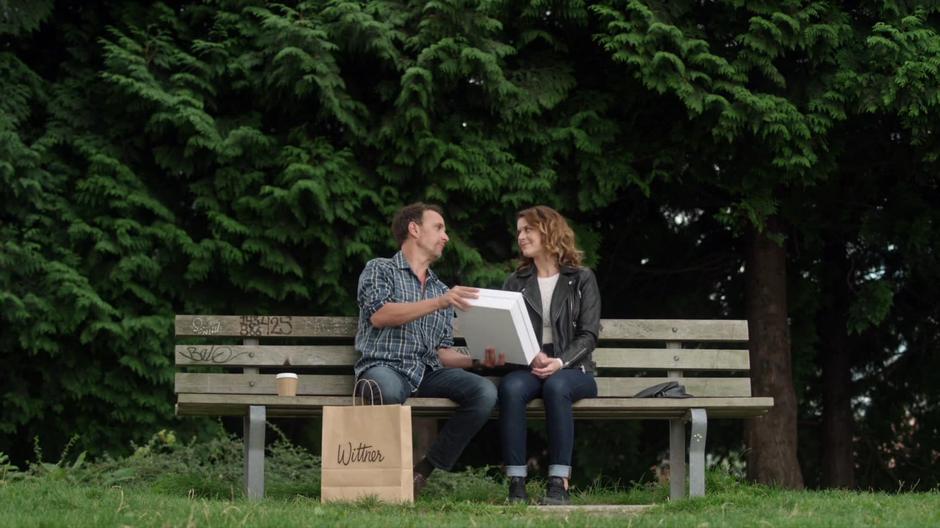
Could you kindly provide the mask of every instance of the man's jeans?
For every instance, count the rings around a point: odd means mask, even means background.
[[[492,382],[482,377],[458,368],[443,368],[433,371],[427,370],[418,389],[413,395],[408,380],[390,368],[383,366],[373,366],[361,374],[360,379],[371,379],[378,383],[385,404],[394,404],[403,403],[409,396],[424,397],[449,398],[458,404],[456,412],[446,423],[426,455],[429,462],[438,469],[451,470],[460,455],[473,437],[482,427],[490,417],[495,406],[497,398],[497,390]]]
[[[543,381],[528,370],[513,371],[502,378],[499,386],[500,426],[500,435],[506,472],[509,477],[526,477],[526,406],[533,399],[541,396],[544,402],[549,448],[549,476],[570,477],[574,435],[573,403],[583,398],[596,397],[597,387],[594,376],[577,369],[561,369]]]

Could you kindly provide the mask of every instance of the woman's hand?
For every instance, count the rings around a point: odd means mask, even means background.
[[[550,359],[544,352],[540,351],[537,354],[530,364],[531,368],[536,368],[545,367]]]
[[[562,368],[563,364],[561,358],[553,358],[548,356],[543,352],[539,352],[533,360],[531,364],[531,372],[537,377],[544,380]]]

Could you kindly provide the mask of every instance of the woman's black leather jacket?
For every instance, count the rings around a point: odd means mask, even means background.
[[[577,368],[593,374],[596,369],[592,356],[600,330],[600,319],[601,305],[599,291],[594,273],[589,268],[581,267],[561,266],[559,278],[552,296],[551,311],[554,348],[553,356],[561,358],[565,368]],[[504,282],[503,289],[522,292],[524,296],[532,324],[539,342],[542,343],[542,303],[535,266],[526,266],[512,273]]]

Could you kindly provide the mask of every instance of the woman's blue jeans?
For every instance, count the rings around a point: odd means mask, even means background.
[[[500,436],[507,477],[526,476],[526,438],[527,434],[526,407],[531,400],[541,396],[544,402],[549,446],[549,476],[570,477],[574,435],[573,403],[584,398],[597,396],[597,385],[593,375],[577,369],[561,369],[543,381],[528,370],[513,371],[502,378],[499,386]]]

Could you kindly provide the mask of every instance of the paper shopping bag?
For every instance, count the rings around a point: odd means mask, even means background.
[[[352,501],[369,496],[388,502],[413,503],[412,431],[410,406],[398,405],[356,405],[352,406],[328,406],[323,408],[321,502]]]

